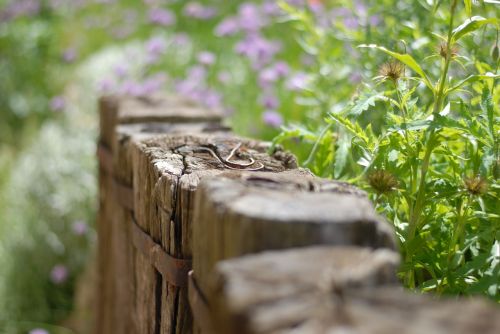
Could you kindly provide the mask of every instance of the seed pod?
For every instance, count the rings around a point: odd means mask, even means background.
[[[368,176],[368,182],[373,189],[379,194],[387,193],[392,191],[398,186],[398,182],[395,176],[389,172],[385,170],[378,170],[371,172]]]
[[[486,193],[488,189],[488,184],[486,180],[482,177],[480,175],[473,177],[466,177],[464,180],[464,186],[467,192],[468,192],[472,195],[482,195]]]

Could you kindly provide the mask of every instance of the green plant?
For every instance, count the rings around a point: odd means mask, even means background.
[[[495,37],[498,31],[498,19],[471,15],[471,1],[465,1],[466,14],[458,13],[458,0],[451,0],[447,12],[438,4],[432,10],[446,16],[446,36],[435,35],[441,42],[430,57],[415,58],[407,52],[396,52],[375,44],[363,44],[359,47],[382,51],[393,59],[381,66],[373,84],[367,82],[350,104],[332,103],[333,98],[323,99],[320,94],[330,89],[318,84],[312,85],[310,94],[328,105],[324,114],[326,124],[317,132],[297,127],[287,129],[275,140],[279,142],[293,136],[316,140],[306,163],[316,173],[345,178],[368,190],[378,210],[394,223],[404,259],[400,274],[407,287],[442,293],[484,293],[494,298],[499,299],[500,251],[500,217],[498,213],[500,183],[498,178],[500,126],[498,112],[499,88],[497,84],[499,61],[493,50],[492,59],[487,63],[472,52],[463,57],[456,47],[472,32],[481,29],[483,36],[487,34],[486,25],[497,26]],[[311,25],[292,8],[286,8],[301,27]],[[458,16],[467,17],[463,24],[456,26]],[[470,72],[473,67],[476,73],[457,79],[464,72]],[[461,47],[470,45],[465,41]],[[498,46],[498,37],[493,44]]]

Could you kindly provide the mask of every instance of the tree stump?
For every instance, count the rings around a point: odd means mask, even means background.
[[[231,167],[223,160],[234,152],[231,163],[249,164],[249,159],[255,159],[254,166],[262,167],[259,171],[278,172],[297,167],[295,157],[278,150],[272,156],[266,153],[270,145],[264,143],[238,138],[228,134],[214,134],[212,135],[180,135],[158,136],[153,139],[135,143],[132,156],[134,176],[134,200],[136,220],[142,231],[146,233],[172,257],[176,259],[192,259],[191,227],[193,220],[193,200],[199,181],[204,177],[221,173]],[[150,264],[151,260],[139,253],[136,257],[137,311],[138,322],[147,326],[138,328],[140,333],[152,333],[158,329],[163,333],[189,333],[192,329],[192,319],[187,298],[187,286],[175,284],[156,272]],[[153,316],[161,309],[161,316]],[[251,165],[242,169],[254,169]],[[148,322],[148,318],[157,320]]]
[[[202,291],[208,288],[208,278],[216,263],[221,260],[267,250],[325,244],[332,245],[357,245],[375,248],[380,247],[395,248],[393,232],[389,225],[376,215],[370,202],[362,192],[344,183],[319,179],[290,172],[282,175],[266,175],[235,177],[219,177],[207,180],[201,184],[196,200],[193,234],[194,238],[194,247],[193,268],[198,284]]]

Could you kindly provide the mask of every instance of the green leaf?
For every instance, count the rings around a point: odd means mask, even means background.
[[[347,164],[348,157],[349,151],[349,142],[348,138],[349,137],[344,134],[342,134],[339,139],[337,143],[338,145],[335,155],[334,177],[337,179],[341,176],[344,169]]]
[[[500,74],[494,74],[490,72],[480,75],[472,75],[459,82],[454,86],[448,89],[446,92],[448,94],[460,88],[466,84],[468,84],[487,79],[493,79],[500,78]]]
[[[351,115],[358,116],[363,112],[367,110],[372,106],[375,106],[376,102],[379,101],[383,100],[387,100],[387,98],[382,94],[376,93],[378,94],[372,95],[363,95],[357,100],[356,100],[354,105],[351,109],[349,113]]]
[[[497,24],[499,19],[493,18],[487,19],[483,17],[479,16],[473,16],[465,21],[465,22],[453,30],[452,35],[452,42],[456,42],[465,35],[474,31],[486,24]]]
[[[400,61],[404,64],[410,68],[421,77],[423,81],[430,90],[434,92],[434,88],[426,74],[417,62],[411,55],[407,54],[402,54],[388,50],[387,48],[373,44],[363,44],[358,46],[361,48],[368,48],[377,49],[382,51]]]
[[[472,0],[464,0],[464,4],[466,9],[467,16],[469,16],[469,18],[472,14]]]

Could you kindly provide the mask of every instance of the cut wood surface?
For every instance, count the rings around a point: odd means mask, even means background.
[[[188,259],[192,258],[191,243],[191,230],[194,195],[201,178],[227,171],[227,167],[223,161],[236,148],[232,161],[247,165],[250,158],[255,160],[255,166],[263,166],[259,171],[283,171],[297,166],[295,158],[277,149],[273,155],[266,154],[270,144],[235,137],[232,135],[219,133],[213,134],[156,136],[152,139],[137,142],[133,150],[133,156],[135,212],[137,224],[157,242],[162,245],[165,251],[175,258]],[[140,328],[140,333],[151,333],[157,325],[162,332],[186,333],[190,331],[192,322],[187,299],[187,288],[173,285],[154,273],[154,268],[139,254],[136,263],[136,277],[138,296],[137,314],[140,318],[140,323],[147,323],[148,327]],[[144,320],[154,318],[153,314],[159,307],[162,311],[161,324]]]
[[[98,261],[99,274],[96,333],[140,333],[144,328],[145,324],[154,323],[154,320],[142,318],[138,319],[137,302],[143,299],[143,293],[136,290],[136,258],[140,256],[134,250],[130,228],[134,222],[132,189],[133,179],[131,148],[132,143],[142,141],[162,133],[178,134],[207,132],[228,131],[220,123],[220,114],[196,107],[180,98],[156,96],[148,99],[134,99],[119,97],[107,97],[102,99],[100,112],[101,122],[100,153],[101,162],[100,185],[100,207],[98,219],[99,250]],[[191,110],[181,117],[175,116],[182,110]],[[146,266],[153,275],[157,275],[150,265]],[[132,201],[131,205],[123,205],[124,199]],[[181,119],[183,123],[174,123]],[[151,292],[145,291],[146,296]],[[156,318],[156,314],[149,314]]]
[[[261,174],[241,177],[227,176],[208,179],[201,184],[196,203],[193,233],[194,237],[194,245],[193,270],[203,292],[207,285],[207,280],[216,263],[221,260],[267,250],[324,244],[333,245],[356,245],[370,247],[395,247],[392,229],[379,217],[375,214],[374,209],[364,193],[344,183],[318,179],[307,175],[291,172],[282,174]]]
[[[397,287],[395,273],[398,263],[398,255],[388,250],[370,250],[365,248],[343,247],[314,247],[280,251],[275,251],[223,261],[216,266],[208,293],[214,322],[217,326],[215,333],[222,334],[360,333],[367,334],[405,333],[427,333],[431,334],[444,333],[500,333],[500,314],[498,308],[486,301],[450,300],[438,301],[429,297],[408,293]]]

